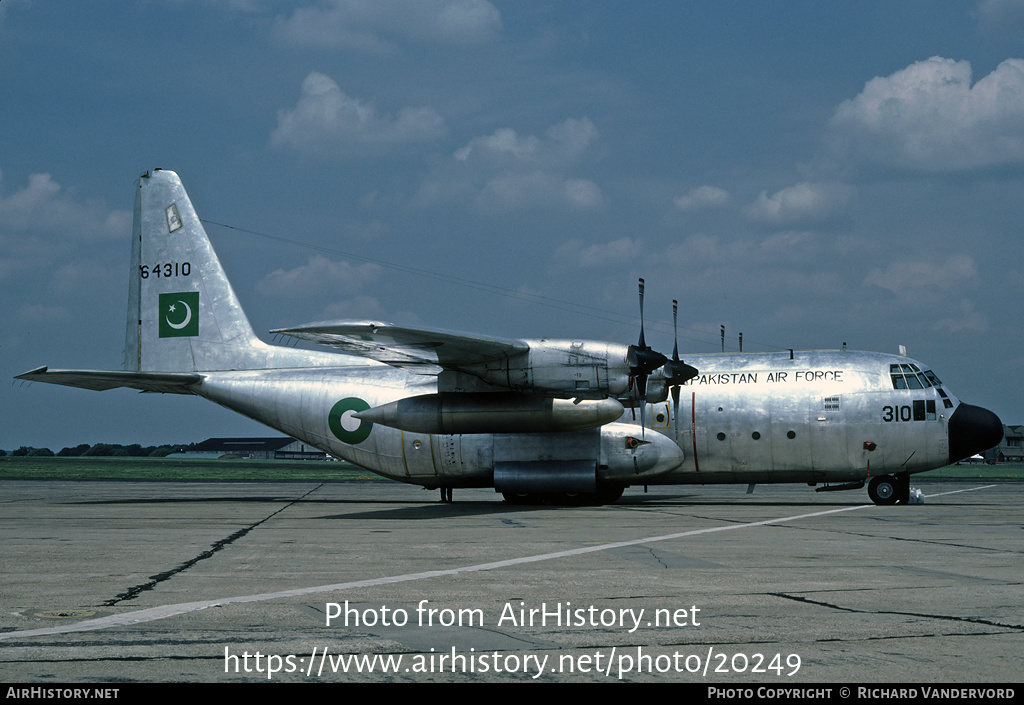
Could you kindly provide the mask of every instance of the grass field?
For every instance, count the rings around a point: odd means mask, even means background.
[[[7,457],[0,458],[0,479],[79,479],[177,481],[309,481],[323,482],[385,479],[345,462],[191,459],[102,457]]]
[[[358,480],[383,480],[379,476],[345,462],[243,460],[94,457],[63,458],[51,457],[8,457],[0,457],[0,479],[65,479],[184,481],[297,481],[340,482]],[[1024,465],[1019,464],[949,466],[913,476],[914,482],[931,480],[996,481],[1024,481]]]

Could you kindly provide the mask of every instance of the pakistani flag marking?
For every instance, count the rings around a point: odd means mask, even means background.
[[[199,335],[199,291],[174,293],[160,293],[158,303],[159,337],[193,337]]]

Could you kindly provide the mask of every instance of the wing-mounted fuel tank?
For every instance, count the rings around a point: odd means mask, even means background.
[[[597,428],[621,418],[624,408],[616,399],[582,400],[557,399],[513,392],[468,393],[442,392],[408,397],[363,411],[355,415],[358,419],[409,432],[433,434],[540,433],[576,431]]]
[[[666,436],[648,429],[643,435],[637,436],[638,426],[631,424],[612,423],[601,428],[601,452],[598,473],[599,479],[609,482],[632,484],[642,484],[654,477],[665,474],[681,465],[685,456],[678,445]]]

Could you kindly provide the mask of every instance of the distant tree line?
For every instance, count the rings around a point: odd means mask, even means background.
[[[11,456],[18,457],[34,456],[39,457],[88,457],[92,456],[113,457],[164,457],[170,454],[190,450],[196,443],[153,446],[142,446],[138,444],[125,445],[98,443],[93,445],[83,444],[73,447],[65,447],[56,454],[48,448],[38,448],[27,446],[22,446],[12,452]],[[6,455],[6,451],[0,450],[0,456]]]

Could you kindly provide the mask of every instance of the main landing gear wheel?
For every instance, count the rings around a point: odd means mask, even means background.
[[[868,493],[871,500],[877,505],[892,505],[900,501],[907,503],[909,496],[909,475],[904,473],[899,475],[886,475],[873,478],[868,486]]]

